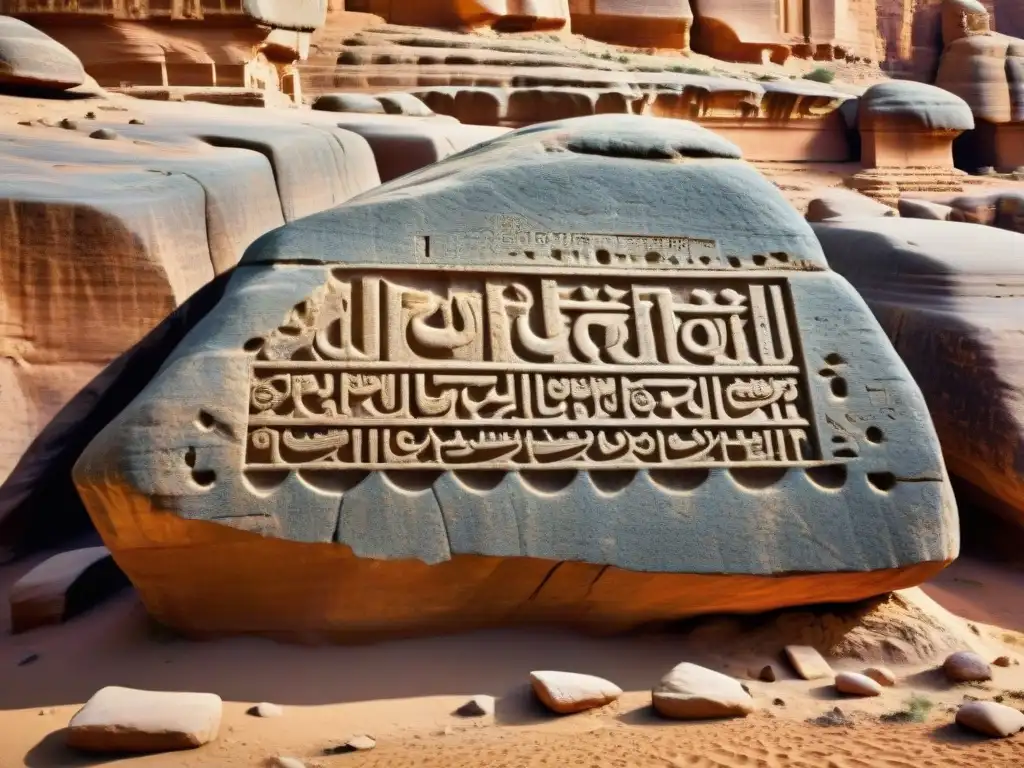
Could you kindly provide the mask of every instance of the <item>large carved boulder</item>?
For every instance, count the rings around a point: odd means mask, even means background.
[[[268,234],[252,245],[223,290],[134,399],[138,378],[125,371],[107,393],[131,403],[98,434],[75,465],[74,480],[100,533],[156,618],[186,632],[318,633],[343,639],[540,619],[612,629],[708,612],[757,611],[793,604],[854,600],[926,580],[958,554],[958,526],[938,446],[920,392],[861,299],[827,264],[810,227],[730,143],[686,121],[597,115],[521,129]]]
[[[1019,340],[1024,329],[1024,300],[1015,288],[1024,278],[1020,255],[1024,252],[1024,235],[974,224],[940,221],[875,218],[814,225],[830,264],[862,294],[924,391],[951,474],[961,479],[972,498],[1018,524],[1024,524],[1024,405],[1024,361]]]

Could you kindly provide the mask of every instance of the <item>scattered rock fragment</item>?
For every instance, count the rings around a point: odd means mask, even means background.
[[[623,690],[609,681],[599,677],[583,674],[553,671],[535,671],[530,674],[532,688],[536,696],[548,709],[560,714],[571,714],[602,706],[618,699]]]
[[[68,118],[64,118],[57,124],[62,128],[68,130],[77,130],[78,126],[77,122]]]
[[[269,763],[270,768],[306,768],[305,763],[297,758],[284,756],[279,756],[272,759]]]
[[[829,712],[824,713],[816,718],[812,718],[809,722],[816,725],[827,727],[840,727],[853,725],[854,721],[839,707],[835,707]]]
[[[813,680],[834,677],[834,673],[830,666],[817,650],[810,646],[794,645],[785,646],[785,653],[789,661],[800,677],[806,680]]]
[[[360,734],[351,737],[341,744],[334,747],[330,747],[325,750],[325,755],[331,755],[346,754],[354,752],[373,750],[376,746],[376,740],[371,736]]]
[[[26,666],[35,662],[41,657],[36,653],[30,653],[18,661],[17,664],[18,667]]]
[[[467,717],[481,717],[493,715],[495,710],[495,697],[487,695],[477,695],[458,708],[455,713],[460,716]]]
[[[681,663],[666,674],[652,692],[652,702],[655,710],[665,718],[690,720],[746,716],[754,710],[754,703],[752,698],[735,679],[709,669],[690,663]]]
[[[216,739],[222,716],[222,701],[218,695],[206,693],[147,691],[113,686],[109,686],[97,692],[71,720],[67,733],[67,744],[74,748],[87,751],[117,753],[148,753],[196,748]]]
[[[864,670],[863,674],[883,687],[891,687],[895,685],[897,677],[891,670],[886,667],[877,666]]]
[[[991,737],[1004,738],[1011,736],[1024,730],[1024,714],[1013,708],[999,703],[984,701],[977,701],[962,705],[957,712],[955,720],[958,725],[965,728]]]
[[[132,125],[145,125],[145,121],[137,118],[134,118],[129,120],[129,124]]]
[[[97,603],[126,587],[129,582],[115,563],[106,547],[92,547],[61,553],[48,559],[28,572],[10,588],[10,601],[12,633],[21,633],[40,626],[58,624],[86,611]]]
[[[772,702],[773,706],[781,707],[785,707],[786,705],[784,700],[780,698],[775,698]]]
[[[883,689],[879,683],[865,675],[852,672],[839,672],[835,678],[835,688],[841,693],[854,696],[868,697],[881,695]]]
[[[992,662],[994,666],[1003,667],[1007,667],[1011,666],[1011,660],[1009,656],[1004,656],[998,657]]]
[[[770,665],[765,665],[760,671],[757,676],[760,681],[772,683],[778,679],[774,668]]]
[[[111,129],[103,128],[94,131],[89,134],[90,138],[101,140],[116,140],[120,138],[120,135]]]
[[[252,716],[264,718],[268,718],[279,717],[283,715],[284,711],[283,707],[279,705],[267,702],[262,702],[250,708],[247,713]]]
[[[814,222],[897,216],[897,211],[873,199],[852,190],[838,189],[831,189],[809,202],[806,217],[807,221]]]
[[[949,679],[954,682],[978,682],[990,680],[992,676],[991,666],[978,654],[968,651],[962,651],[951,654],[945,661],[943,665],[943,670]]]

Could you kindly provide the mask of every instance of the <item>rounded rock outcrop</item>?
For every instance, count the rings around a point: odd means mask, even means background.
[[[931,131],[961,131],[973,129],[975,125],[970,106],[965,100],[947,90],[923,83],[896,80],[872,85],[860,96],[859,111],[859,128],[864,129],[885,129],[896,130],[902,128]]]
[[[86,74],[81,62],[68,48],[23,21],[5,16],[0,16],[0,89],[12,86],[28,86],[59,90],[65,90],[82,85],[86,79]]]

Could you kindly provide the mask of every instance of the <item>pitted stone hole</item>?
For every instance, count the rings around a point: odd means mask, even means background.
[[[761,254],[757,254],[752,257],[753,263],[757,266],[764,266],[767,262],[767,257]]]
[[[209,488],[216,482],[216,473],[212,470],[193,470],[192,475],[193,481],[203,488]]]
[[[407,471],[395,470],[397,471],[384,472],[384,478],[393,486],[401,490],[418,493],[428,491],[444,472],[439,471],[411,470]]]
[[[729,265],[734,268],[741,268],[742,264],[741,260],[737,257],[733,256],[729,256],[728,261]]]
[[[837,375],[835,370],[827,367],[820,370],[818,374],[823,377],[831,377]]]
[[[705,255],[700,257],[700,262],[705,265],[709,265],[711,261],[710,257],[709,257]]]
[[[830,388],[833,395],[838,398],[846,398],[848,395],[848,385],[845,379],[841,377],[831,379]]]
[[[884,433],[879,428],[872,426],[873,427],[868,427],[865,433],[866,438],[870,443],[878,444],[882,443],[885,439]]]
[[[829,365],[833,366],[843,364],[846,362],[844,357],[837,353],[833,352],[825,357],[825,362]]]
[[[527,250],[523,252],[527,259],[534,260],[535,258],[535,252],[531,250]]]
[[[834,451],[832,455],[836,458],[857,458],[857,453],[853,449],[846,447]]]
[[[340,495],[350,490],[358,485],[370,474],[365,471],[299,471],[298,476],[301,481],[313,489],[329,495]]]
[[[710,476],[710,469],[686,469],[684,470],[650,470],[649,476],[653,483],[666,490],[677,492],[692,492],[706,483]]]
[[[889,472],[882,472],[880,473],[868,473],[867,478],[869,483],[878,490],[884,492],[889,492],[896,486],[897,482],[895,475]]]
[[[197,426],[204,431],[212,431],[216,422],[215,416],[204,410],[200,410],[196,422]]]
[[[783,262],[788,262],[788,254],[783,252],[774,252],[770,255],[778,261]]]
[[[493,490],[500,485],[506,476],[506,473],[502,471],[480,470],[465,470],[453,472],[453,475],[456,480],[468,489],[479,492],[488,492]]]
[[[754,467],[752,468],[733,468],[730,472],[735,482],[742,487],[749,490],[762,490],[770,487],[781,481],[787,473],[787,467]]]
[[[576,480],[577,470],[552,471],[525,471],[521,472],[522,481],[534,491],[547,494],[556,494],[562,492]]]
[[[611,265],[611,256],[610,252],[604,249],[599,249],[596,253],[596,259],[599,264],[606,265]]]
[[[191,468],[194,468],[196,461],[196,451],[194,447],[190,446],[186,451],[184,459],[187,466]]]
[[[618,494],[628,487],[635,479],[637,471],[624,470],[622,471],[592,471],[590,477],[595,487],[603,493],[611,495]]]
[[[807,475],[809,479],[817,485],[823,488],[833,490],[840,489],[845,485],[848,475],[847,468],[843,465],[828,465],[826,466],[814,467],[807,470]]]
[[[557,261],[561,261],[563,258],[563,254],[561,249],[553,249],[551,253],[552,258]]]
[[[661,254],[657,252],[652,251],[645,254],[645,259],[647,263],[652,264],[658,263],[661,259]]]

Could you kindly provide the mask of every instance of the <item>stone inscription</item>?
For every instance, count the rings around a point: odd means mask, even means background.
[[[515,263],[534,263],[554,266],[723,269],[729,267],[714,240],[681,236],[564,233],[534,230],[522,217],[515,215],[496,215],[490,229],[420,237],[418,245],[423,261],[453,264],[484,261]]]
[[[336,269],[330,272],[327,284],[294,308],[286,323],[261,340],[250,370],[249,417],[245,459],[246,469],[455,468],[509,469],[799,465],[819,460],[785,279],[741,279],[703,275],[646,280],[642,273],[601,275],[412,271],[368,273]]]

